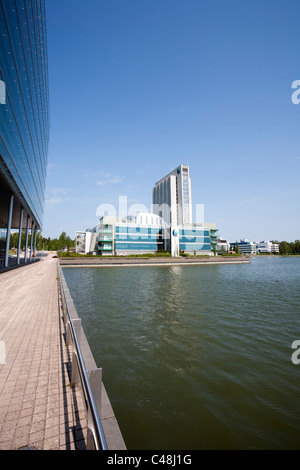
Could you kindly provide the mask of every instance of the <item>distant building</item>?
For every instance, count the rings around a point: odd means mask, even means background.
[[[258,253],[279,253],[279,244],[275,244],[270,241],[262,241],[256,244],[256,248]]]
[[[167,224],[175,226],[188,225],[192,224],[192,206],[191,183],[189,175],[189,167],[185,165],[181,165],[158,181],[153,189],[153,196],[152,200],[153,204],[153,209],[154,214],[159,215]]]
[[[229,252],[230,250],[230,243],[225,239],[223,239],[219,237],[216,240],[216,248],[218,252]]]
[[[247,239],[242,239],[238,242],[239,252],[243,254],[255,255],[257,251],[256,247],[256,243],[252,242]],[[233,251],[236,249],[236,242],[232,242],[231,244],[230,242],[230,250]]]

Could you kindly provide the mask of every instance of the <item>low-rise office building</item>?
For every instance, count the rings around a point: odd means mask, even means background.
[[[248,240],[249,239],[243,239],[238,242],[238,245],[239,251],[241,254],[254,255],[255,255],[257,251],[256,247],[256,243],[253,242]],[[236,251],[236,244],[237,242],[233,242],[231,243],[230,244],[230,248],[232,251]]]
[[[166,247],[165,242],[165,231],[168,227],[160,217],[153,214],[142,214],[138,217],[133,217],[121,219],[119,218],[105,217],[101,218],[96,230],[98,234],[96,242],[96,250],[97,254],[106,255],[117,255],[140,254],[154,253],[158,251],[164,251]],[[148,223],[145,222],[147,218]]]
[[[213,255],[215,245],[217,236],[217,230],[215,224],[193,224],[182,226],[169,226],[159,215],[148,213],[138,214],[138,215],[125,218],[113,217],[102,217],[96,227],[92,230],[84,232],[77,232],[76,241],[76,253],[83,254],[91,253],[97,255],[124,256],[128,255],[153,254],[159,252],[168,252],[173,256],[178,256],[184,253],[194,255]]]
[[[272,243],[271,241],[262,241],[256,244],[257,253],[279,253],[279,244]]]
[[[230,243],[225,239],[218,237],[216,241],[216,248],[218,252],[228,253],[230,250]]]

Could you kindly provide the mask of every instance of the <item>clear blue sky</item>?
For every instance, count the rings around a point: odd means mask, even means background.
[[[193,205],[205,204],[205,221],[216,222],[221,235],[231,242],[244,237],[256,241],[274,239],[293,241],[300,238],[299,200],[300,144],[300,106],[292,103],[292,82],[300,79],[299,51],[300,37],[300,0],[206,0],[47,0],[47,14],[51,117],[51,136],[43,235],[55,238],[64,230],[73,238],[76,231],[94,227],[98,220],[96,213],[98,205],[109,203],[118,207],[119,196],[128,196],[128,207],[137,202],[151,209],[152,189],[156,181],[182,163],[189,163],[192,183]]]

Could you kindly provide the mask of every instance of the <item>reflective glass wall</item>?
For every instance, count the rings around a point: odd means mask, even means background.
[[[49,105],[46,26],[45,9],[45,0],[0,0],[0,79],[6,86],[5,104],[0,104],[0,170],[8,182],[13,191],[39,228],[42,224],[44,206],[45,186],[49,132]]]

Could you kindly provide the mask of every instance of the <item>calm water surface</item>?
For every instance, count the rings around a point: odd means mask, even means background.
[[[300,339],[300,258],[262,257],[252,259],[250,265],[204,266],[90,268],[64,269],[64,273],[98,367],[103,367],[103,379],[128,449],[176,450],[185,449],[300,449],[300,367],[291,362],[293,340]]]

